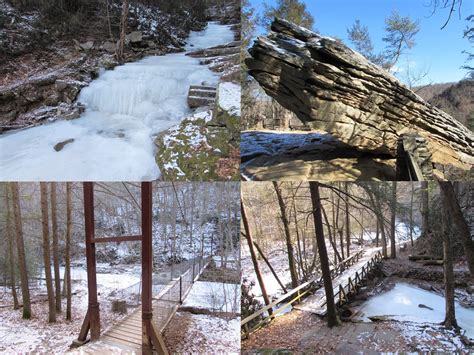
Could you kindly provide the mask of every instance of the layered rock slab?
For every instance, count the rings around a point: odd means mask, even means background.
[[[464,170],[470,170],[474,164],[474,136],[471,131],[449,115],[429,104],[406,87],[395,77],[338,41],[325,37],[281,19],[276,19],[272,24],[272,30],[268,36],[258,38],[250,50],[251,57],[246,59],[249,72],[259,83],[266,92],[283,106],[292,111],[312,129],[325,131],[336,137],[341,141],[361,151],[388,154],[395,157],[397,153],[397,143],[402,134],[417,134],[426,138],[434,166],[452,166]]]

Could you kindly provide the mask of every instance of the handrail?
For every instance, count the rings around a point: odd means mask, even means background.
[[[247,323],[272,308],[279,303],[313,283],[317,283],[322,282],[322,276],[318,276],[300,285],[292,290],[281,296],[276,300],[265,306],[256,312],[241,321],[241,328]],[[361,250],[349,257],[342,261],[330,270],[331,274],[331,278],[339,275],[352,260],[359,260],[362,255],[364,251],[362,248]],[[275,312],[278,313],[278,310],[286,308],[292,302],[280,308]],[[337,275],[333,275],[335,271]]]

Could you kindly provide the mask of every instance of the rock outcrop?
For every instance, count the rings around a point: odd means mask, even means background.
[[[340,42],[330,38],[322,36],[284,20],[276,19],[272,24],[272,31],[267,37],[259,37],[249,51],[251,55],[246,61],[250,74],[256,79],[266,92],[283,106],[293,112],[312,129],[325,131],[358,150],[367,152],[387,154],[396,157],[398,141],[402,135],[415,134],[424,138],[430,151],[433,165],[443,172],[446,167],[453,167],[463,170],[470,170],[474,163],[474,136],[472,132],[452,117],[429,104],[402,84],[399,80]]]

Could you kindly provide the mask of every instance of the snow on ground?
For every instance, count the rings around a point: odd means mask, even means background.
[[[405,283],[397,283],[393,289],[373,297],[363,303],[359,309],[359,319],[367,321],[369,316],[387,316],[391,319],[402,321],[416,322],[421,323],[439,323],[444,320],[445,312],[445,298],[432,292],[427,291]],[[456,302],[456,318],[459,326],[466,331],[467,336],[474,338],[474,309],[470,309],[463,307]],[[432,310],[424,307],[419,307],[420,303],[433,309]]]
[[[197,315],[186,312],[178,312],[173,318],[165,332],[165,340],[171,353],[180,354],[208,353],[217,354],[240,354],[240,318],[228,320],[208,315]]]
[[[266,256],[281,281],[285,285],[291,283],[291,277],[288,264],[288,258],[283,245],[284,244],[276,240],[271,251],[266,251]],[[241,265],[243,274],[245,278],[255,283],[251,290],[252,293],[263,303],[262,293],[256,277],[252,261],[250,255],[247,243],[241,243],[241,250],[242,256]],[[283,291],[268,267],[264,261],[260,259],[259,264],[265,284],[266,291],[270,297],[277,297],[283,293]]]
[[[234,83],[228,82],[223,82],[219,84],[219,89],[218,96],[219,106],[226,111],[231,115],[237,116],[241,116],[241,110],[240,106],[241,98],[241,86]]]
[[[217,84],[218,75],[210,71],[208,67],[200,64],[198,59],[187,56],[183,53],[162,56],[151,56],[134,63],[129,63],[104,72],[87,87],[82,90],[78,100],[86,105],[86,111],[79,119],[52,123],[37,127],[5,134],[0,137],[0,180],[34,181],[39,180],[70,181],[92,181],[155,180],[161,175],[154,158],[155,148],[152,136],[175,125],[189,113],[186,96],[190,85],[203,83]],[[233,33],[228,26],[210,23],[205,31],[191,33],[188,46],[194,45],[194,48],[208,47],[229,42],[233,37]],[[74,140],[59,151],[54,150],[54,145],[70,139]]]
[[[192,287],[190,292],[184,301],[183,306],[188,307],[192,307],[211,310],[212,311],[229,312],[240,313],[240,285],[227,283],[202,281],[196,281]]]
[[[258,154],[273,155],[283,154],[290,150],[300,148],[306,145],[318,143],[323,143],[332,139],[330,135],[326,134],[317,133],[299,132],[295,131],[291,132],[267,131],[248,131],[241,134],[241,143],[240,147],[242,156],[246,156]]]
[[[60,354],[67,351],[73,340],[77,339],[87,308],[87,296],[86,285],[81,283],[82,288],[75,287],[72,299],[72,321],[68,322],[65,319],[65,312],[66,303],[64,298],[62,304],[63,312],[57,315],[57,323],[48,323],[48,305],[47,301],[41,302],[36,302],[37,300],[45,297],[45,290],[32,290],[31,294],[32,304],[32,320],[22,320],[22,310],[14,310],[10,307],[6,308],[0,308],[0,353],[18,354],[19,353],[39,353]],[[124,317],[124,315],[120,315],[111,312],[111,305],[109,300],[99,296],[100,309],[101,313],[101,328],[104,330]],[[1,304],[12,304],[10,294],[3,296],[0,300]]]

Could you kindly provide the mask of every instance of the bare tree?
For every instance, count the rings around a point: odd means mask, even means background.
[[[451,224],[457,232],[463,246],[471,276],[474,276],[474,243],[471,237],[470,229],[462,213],[462,211],[456,197],[452,183],[449,182],[445,183],[440,183],[441,196],[442,196],[444,205],[449,215]]]
[[[397,182],[393,180],[392,184],[391,195],[391,226],[390,241],[391,253],[390,257],[392,258],[396,258],[396,237],[395,239],[396,233],[396,210],[397,186]]]
[[[350,246],[351,242],[350,235],[350,220],[349,207],[348,186],[348,181],[344,183],[345,201],[345,218],[346,222],[345,226],[346,226],[345,230],[346,234],[346,256],[349,257],[350,255]]]
[[[422,234],[424,234],[428,233],[429,229],[429,199],[428,182],[426,181],[422,181],[421,184],[421,203],[422,225]]]
[[[121,62],[125,61],[124,60],[124,49],[127,26],[128,18],[129,5],[129,1],[128,0],[124,0],[123,3],[122,16],[121,25],[121,29],[119,45],[118,52],[118,60]]]
[[[8,243],[8,255],[10,271],[10,284],[12,292],[12,296],[15,310],[19,308],[18,296],[17,295],[16,288],[15,267],[13,245],[14,244],[12,231],[11,218],[11,211],[9,195],[9,185],[5,184],[5,192],[6,224],[6,235]]]
[[[49,223],[47,193],[47,186],[45,182],[40,182],[40,196],[41,204],[42,224],[43,246],[43,254],[45,274],[49,308],[49,323],[56,322],[56,312],[52,279],[51,268],[49,237]]]
[[[453,186],[448,182],[439,182],[443,204],[442,209],[442,226],[443,246],[444,268],[445,298],[446,310],[443,325],[450,328],[458,328],[455,315],[454,290],[454,274],[453,267],[452,244],[452,235],[451,228],[448,226],[453,222],[449,217],[450,213],[448,212],[451,205],[448,194],[449,186]]]
[[[66,310],[66,320],[71,321],[71,303],[72,291],[71,282],[70,259],[70,247],[72,231],[72,199],[71,197],[72,193],[72,189],[71,182],[67,182],[66,185],[66,232],[65,255],[65,274],[66,276],[64,281],[66,284],[66,295],[67,299]]]
[[[263,298],[266,305],[270,304],[270,302],[261,273],[257,258],[254,247],[254,245],[249,226],[243,201],[241,200],[241,214],[242,222],[244,226],[245,234],[248,244],[254,268],[260,288],[261,289]],[[271,308],[269,312],[271,315]]]
[[[284,225],[285,237],[287,246],[288,254],[288,259],[291,277],[292,284],[292,288],[296,288],[298,285],[298,281],[294,259],[294,255],[293,246],[291,240],[291,236],[289,228],[289,224],[286,212],[286,206],[283,199],[281,192],[278,186],[277,182],[273,181],[273,185],[277,196],[281,214],[281,219]]]
[[[61,312],[61,286],[59,264],[59,253],[58,236],[57,213],[57,196],[56,183],[52,182],[50,185],[51,213],[52,235],[53,257],[54,274],[55,294],[55,304],[57,312]]]
[[[340,325],[340,321],[337,314],[334,299],[333,287],[332,282],[327,251],[325,242],[321,209],[321,202],[319,190],[319,182],[309,182],[313,211],[313,215],[316,237],[320,259],[320,263],[324,284],[326,296],[326,301],[328,321],[328,326],[331,327]]]
[[[22,292],[23,308],[23,313],[22,315],[23,319],[31,319],[31,308],[29,286],[28,281],[28,275],[26,263],[23,235],[22,222],[18,182],[12,182],[11,186],[13,201],[13,206],[15,223],[16,235],[16,241],[18,256],[18,263],[20,271],[21,287]]]

